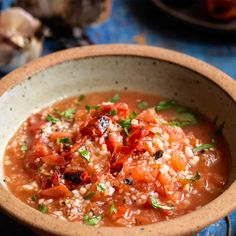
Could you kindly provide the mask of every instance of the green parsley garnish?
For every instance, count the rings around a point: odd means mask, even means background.
[[[156,112],[160,112],[160,111],[172,108],[176,106],[176,101],[174,100],[169,100],[167,101],[161,101],[155,106],[155,110]]]
[[[84,221],[86,225],[88,225],[92,226],[96,225],[101,221],[102,217],[101,215],[96,216],[92,216],[90,219],[89,217],[86,213],[84,216]]]
[[[97,190],[100,192],[104,192],[108,189],[106,187],[103,183],[99,183],[97,186]]]
[[[155,111],[158,112],[165,110],[174,108],[178,113],[182,113],[187,111],[187,108],[178,104],[175,100],[168,100],[166,101],[160,101],[155,107]]]
[[[22,152],[26,152],[28,149],[28,148],[26,144],[22,144],[20,149]]]
[[[172,126],[183,127],[191,125],[193,125],[197,124],[197,120],[193,114],[189,113],[182,113],[177,116],[178,117],[173,118],[170,122],[167,123]]]
[[[97,192],[91,192],[87,194],[84,198],[86,200],[90,200],[96,193]]]
[[[195,153],[206,149],[213,148],[216,146],[216,143],[214,142],[210,144],[203,144],[194,148],[193,151],[194,153],[195,151]]]
[[[198,181],[201,177],[200,173],[197,171],[193,177],[189,178],[182,179],[184,180],[192,182],[192,183]]]
[[[99,106],[95,105],[86,105],[85,108],[89,113],[91,110],[95,110],[99,109]]]
[[[79,102],[83,101],[85,97],[85,95],[81,94],[78,99]]]
[[[178,104],[175,108],[176,112],[181,113],[187,112],[187,108],[183,106],[179,105]]]
[[[59,144],[63,143],[64,144],[67,146],[74,144],[72,142],[69,138],[57,138],[56,143]]]
[[[109,210],[109,212],[110,214],[115,213],[116,215],[117,211],[117,208],[115,206],[114,202],[113,202]]]
[[[117,114],[116,110],[113,109],[107,113],[107,115],[112,116],[118,115]]]
[[[131,119],[125,119],[127,120],[122,120],[121,119],[120,124],[124,130],[124,131],[128,137],[129,133],[129,129],[131,126]]]
[[[130,118],[131,120],[136,118],[137,117],[137,113],[135,112],[131,112],[129,116],[129,120]]]
[[[113,103],[117,102],[120,98],[119,94],[116,94],[112,97],[114,98],[109,99],[109,102]]]
[[[86,96],[82,94],[75,100],[75,104],[79,106],[80,106],[82,101],[83,101],[85,97]]]
[[[151,204],[153,208],[158,209],[168,210],[172,210],[176,207],[170,206],[169,206],[158,204],[157,200],[154,196],[150,195]]]
[[[140,102],[139,102],[137,106],[138,106],[139,109],[143,110],[147,108],[148,108],[149,105],[148,104],[146,101],[142,101]]]
[[[38,196],[36,195],[32,195],[31,198],[31,200],[35,202],[36,201],[38,200]]]
[[[87,150],[81,149],[79,149],[78,152],[81,156],[87,160],[87,162],[90,162],[90,154]]]
[[[52,123],[53,124],[55,124],[61,120],[59,119],[54,117],[48,114],[46,118],[47,120],[48,121]]]
[[[76,109],[71,108],[66,110],[65,111],[60,113],[61,116],[69,120],[72,120],[74,117],[74,115],[76,111]]]
[[[43,213],[47,213],[48,212],[48,208],[44,205],[46,204],[39,204],[38,206],[38,210]]]

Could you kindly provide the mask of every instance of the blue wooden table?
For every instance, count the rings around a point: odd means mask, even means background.
[[[150,0],[113,0],[112,11],[108,20],[101,24],[88,27],[85,31],[91,41],[95,44],[128,43],[154,45],[179,51],[188,54],[205,61],[217,67],[235,79],[236,79],[236,37],[224,34],[219,35],[212,32],[202,31],[191,26],[185,25],[163,14],[152,4]],[[227,220],[224,218],[200,232],[197,236],[204,236],[208,235],[223,236],[227,235]],[[43,55],[55,51],[55,42],[49,40],[45,40]],[[231,235],[236,236],[236,211],[229,215],[232,227]],[[9,225],[15,224],[9,219],[5,217],[2,221]],[[12,0],[3,1],[3,7],[6,8]],[[3,231],[1,220],[2,216],[0,214],[0,236]],[[24,235],[34,235],[26,230]],[[14,234],[2,234],[5,235],[16,235]]]

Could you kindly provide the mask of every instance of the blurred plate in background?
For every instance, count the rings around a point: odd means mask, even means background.
[[[168,1],[164,0],[152,0],[159,8],[160,9],[167,14],[186,23],[193,25],[199,28],[221,32],[236,33],[236,19],[229,21],[224,22],[219,22],[213,21],[206,16],[203,10],[203,1],[201,1],[197,0],[193,2],[195,3],[179,6],[166,3]]]

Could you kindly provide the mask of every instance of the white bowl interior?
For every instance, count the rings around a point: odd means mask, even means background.
[[[233,137],[236,132],[236,108],[234,100],[215,84],[203,76],[197,73],[178,65],[156,59],[122,56],[105,56],[69,61],[47,69],[36,74],[16,85],[0,97],[0,158],[2,159],[4,154],[4,150],[8,141],[22,122],[32,113],[62,98],[84,93],[83,94],[94,91],[117,90],[136,90],[154,93],[161,95],[167,98],[174,98],[183,104],[194,108],[200,111],[208,117],[213,120],[215,116],[219,116],[219,122],[225,122],[225,124],[223,132],[230,147],[232,155],[232,169],[229,184],[235,179],[236,173],[235,169],[236,165],[236,139]],[[6,186],[3,180],[3,161],[0,162],[0,183]]]

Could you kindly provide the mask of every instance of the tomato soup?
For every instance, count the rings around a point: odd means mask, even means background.
[[[222,126],[218,127],[203,116],[181,105],[176,100],[166,100],[157,95],[128,91],[118,93],[110,92],[93,93],[76,97],[65,99],[30,116],[21,126],[9,142],[4,156],[5,180],[10,191],[18,198],[30,206],[44,213],[60,219],[91,225],[110,226],[131,226],[148,224],[170,219],[187,213],[199,208],[215,198],[224,191],[228,176],[228,165],[230,158],[230,153],[226,142],[221,133]]]

